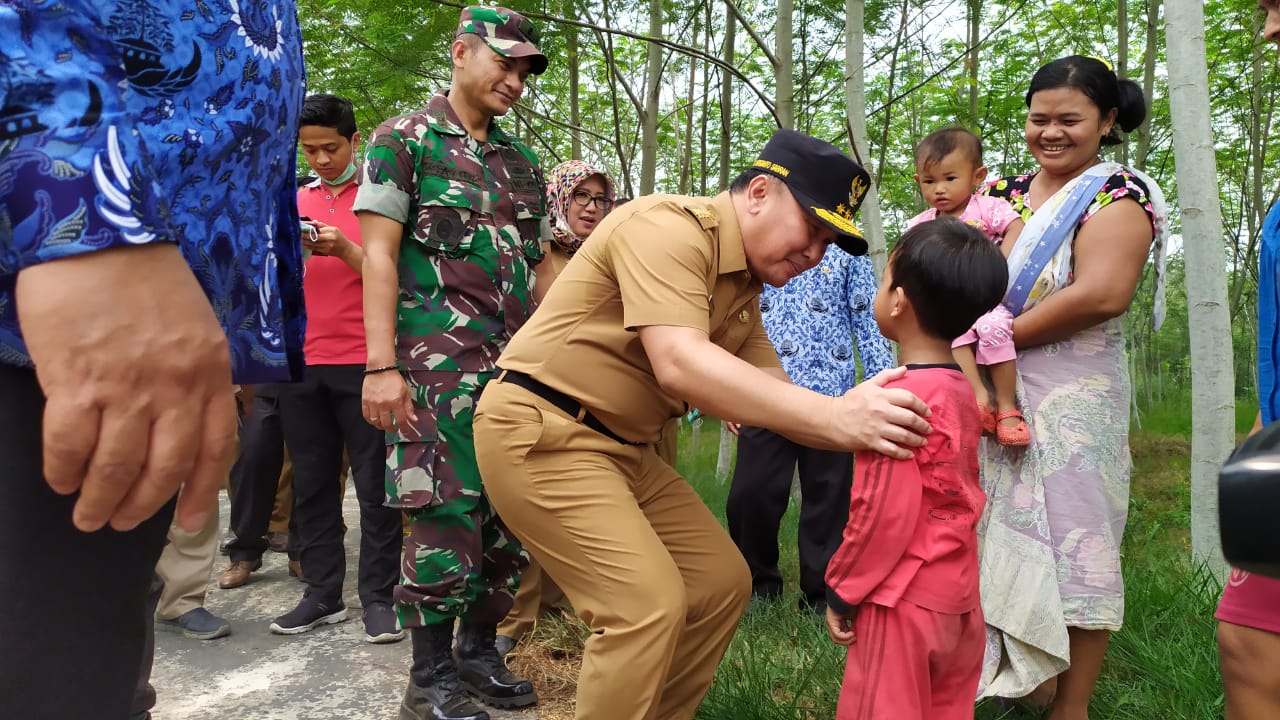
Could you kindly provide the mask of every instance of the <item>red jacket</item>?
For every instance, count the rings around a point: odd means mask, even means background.
[[[911,460],[897,460],[870,451],[857,452],[850,510],[841,545],[829,563],[826,576],[828,603],[842,613],[864,602],[893,608],[901,598],[936,612],[959,614],[980,608],[976,524],[987,500],[979,482],[977,447],[982,429],[972,387],[954,365],[940,366],[910,366],[905,377],[886,386],[910,390],[930,407],[932,431]]]

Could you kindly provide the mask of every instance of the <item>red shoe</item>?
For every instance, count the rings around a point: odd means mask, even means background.
[[[978,401],[977,405],[982,424],[982,435],[991,435],[995,434],[997,421],[994,408],[990,407],[982,401]]]
[[[1029,444],[1030,436],[1029,429],[1020,411],[1015,409],[1002,412],[995,415],[995,420],[998,424],[1004,419],[1016,417],[1020,420],[1016,425],[1012,426],[997,424],[995,429],[997,440],[1001,445],[1016,447],[1023,447]]]

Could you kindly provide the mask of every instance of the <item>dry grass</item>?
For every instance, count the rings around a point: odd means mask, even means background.
[[[531,632],[508,656],[508,664],[516,674],[533,682],[539,695],[538,720],[573,720],[575,709],[575,696],[584,643],[589,633],[587,626],[571,614],[553,614],[538,621]]]

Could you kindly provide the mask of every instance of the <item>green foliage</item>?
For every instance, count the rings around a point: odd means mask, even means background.
[[[1065,0],[872,0],[865,3],[865,76],[870,154],[864,161],[878,178],[887,239],[891,246],[908,218],[924,208],[913,180],[912,147],[921,136],[942,125],[968,124],[983,137],[992,176],[1033,169],[1023,136],[1025,89],[1034,70],[1049,59],[1077,52],[1116,61],[1119,55],[1118,2],[1128,2],[1128,76],[1140,82],[1148,54],[1157,62],[1149,124],[1111,156],[1137,158],[1139,134],[1150,133],[1150,150],[1142,160],[1175,209],[1171,229],[1179,231],[1162,26],[1157,27],[1155,47],[1146,48],[1148,1],[1082,3]],[[583,157],[609,170],[623,193],[634,196],[639,185],[640,121],[647,68],[648,26],[648,3],[631,0],[507,0],[506,4],[531,16],[543,31],[542,47],[552,60],[548,73],[534,79],[505,125],[531,142],[549,166],[569,157],[574,136],[581,140]],[[1252,396],[1256,245],[1262,216],[1276,197],[1280,148],[1269,141],[1277,100],[1277,86],[1269,81],[1276,51],[1258,38],[1259,14],[1253,0],[1216,0],[1205,4],[1214,138],[1220,181],[1238,396]],[[761,48],[741,27],[737,30],[727,142],[721,142],[721,81],[730,73],[707,60],[725,56],[726,4],[702,0],[691,4],[664,3],[664,37],[682,47],[665,49],[660,85],[657,191],[718,191],[720,164],[726,163],[731,177],[748,164],[776,126],[768,107],[775,99],[773,68]],[[299,0],[311,89],[351,96],[364,134],[385,119],[418,106],[450,80],[447,50],[453,37],[458,7],[433,2],[414,5],[388,0]],[[797,128],[846,146],[844,0],[796,0],[794,20],[794,79]],[[1136,406],[1143,411],[1191,382],[1182,267],[1176,265],[1169,274],[1169,320],[1158,334],[1147,323],[1154,284],[1149,276],[1140,287],[1127,329],[1134,356]],[[969,118],[966,11],[975,5],[979,11],[978,116]],[[770,51],[775,40],[776,3],[744,0],[739,6]],[[577,72],[580,118],[576,128],[570,121],[569,75]],[[578,60],[570,69],[565,56],[571,34],[579,44]]]

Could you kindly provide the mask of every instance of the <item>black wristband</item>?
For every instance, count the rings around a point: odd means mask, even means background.
[[[390,365],[363,370],[363,374],[367,376],[400,369],[397,364]]]

